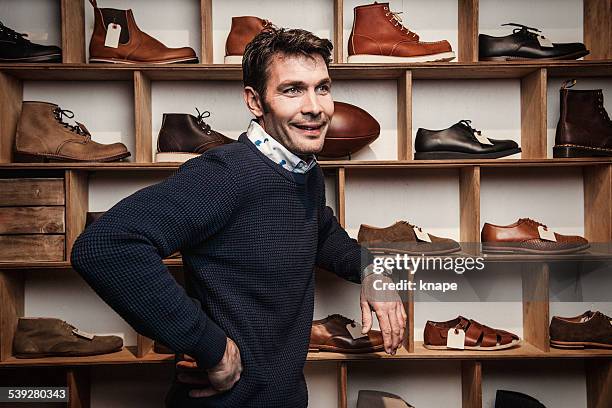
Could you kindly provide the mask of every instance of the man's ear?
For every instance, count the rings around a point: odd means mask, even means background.
[[[260,96],[256,90],[250,86],[246,86],[243,91],[244,100],[249,110],[255,117],[259,118],[263,116],[264,112],[263,105]]]

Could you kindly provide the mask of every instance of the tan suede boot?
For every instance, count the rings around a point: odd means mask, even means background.
[[[75,115],[70,111],[61,109],[58,105],[52,103],[32,101],[25,101],[22,106],[22,110],[16,135],[15,146],[16,158],[23,161],[84,161],[107,162],[118,160],[131,155],[123,143],[103,144],[92,141],[90,133],[84,125],[77,122],[76,127],[62,121],[62,115],[71,118]]]
[[[224,60],[224,64],[238,64],[242,63],[242,58],[247,44],[251,42],[258,34],[266,28],[272,26],[270,21],[253,16],[236,16],[232,18],[231,29],[226,41],[225,49],[226,53]]]
[[[13,342],[14,355],[18,358],[33,358],[59,356],[86,356],[104,354],[120,351],[123,345],[122,339],[117,336],[97,336],[86,333],[59,319],[53,318],[19,318]]]

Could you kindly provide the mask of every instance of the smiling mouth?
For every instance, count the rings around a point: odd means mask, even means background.
[[[321,129],[325,124],[326,123],[323,123],[319,124],[315,124],[303,125],[293,124],[293,126],[304,131],[317,131]]]

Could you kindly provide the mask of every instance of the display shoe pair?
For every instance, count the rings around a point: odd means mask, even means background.
[[[517,346],[520,342],[519,337],[515,334],[503,330],[490,328],[475,321],[460,316],[452,320],[443,322],[427,321],[424,330],[424,347],[428,349],[441,350],[459,349],[459,350],[490,351],[501,350]]]
[[[370,390],[360,390],[358,394],[357,408],[415,408],[406,402],[400,397],[392,393]]]
[[[309,351],[321,351],[343,353],[368,353],[382,351],[384,350],[384,344],[382,333],[376,330],[371,330],[366,334],[361,334],[361,326],[354,321],[338,314],[334,314],[322,319],[313,321],[312,323],[309,347]]]
[[[365,246],[374,254],[394,254],[398,253],[402,254],[423,255],[439,255],[448,254],[460,251],[461,247],[459,243],[451,239],[438,237],[428,233],[420,227],[413,225],[406,221],[398,221],[390,226],[381,228],[372,226],[365,224],[361,224],[358,234],[358,242]]]
[[[0,63],[14,62],[15,63],[46,63],[61,62],[62,58],[61,49],[56,46],[50,46],[37,44],[33,43],[26,38],[28,34],[19,33],[0,22]]]
[[[481,236],[482,248],[484,252],[493,253],[514,253],[537,254],[543,255],[550,254],[568,254],[582,251],[589,248],[589,243],[584,237],[576,236],[562,235],[551,230],[545,225],[529,218],[520,218],[517,222],[504,226],[485,223],[481,232]]]
[[[566,317],[554,316],[551,321],[550,328],[550,343],[552,347],[570,349],[599,348],[612,349],[612,318],[598,311],[596,312],[588,311],[580,315],[572,317]]]
[[[52,318],[19,318],[13,342],[13,351],[16,358],[24,358],[57,357],[62,356],[67,357],[88,356],[111,353],[122,350],[123,342],[119,336],[97,336],[82,331],[60,319]]]
[[[139,29],[134,18],[132,10],[121,10],[109,8],[98,8],[96,0],[89,0],[94,8],[94,28],[89,47],[89,61],[99,63],[114,63],[133,64],[137,63],[160,64],[183,63],[197,63],[198,59],[194,50],[190,47],[172,48],[166,46],[154,38]]]
[[[16,159],[20,161],[79,161],[105,162],[116,161],[131,155],[123,143],[103,144],[91,140],[91,134],[82,123],[76,122],[76,125],[71,125],[64,121],[64,118],[74,118],[73,112],[64,109],[53,103],[33,101],[24,101],[16,132],[15,145]]]

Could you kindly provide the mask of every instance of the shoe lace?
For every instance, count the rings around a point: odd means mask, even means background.
[[[25,33],[19,33],[12,29],[8,27],[6,27],[0,20],[0,34],[1,34],[7,37],[15,40],[19,42],[27,43],[31,43],[27,38],[26,40],[27,34]]]
[[[200,112],[196,106],[196,111],[198,114],[197,118],[196,116],[197,123],[204,132],[209,135],[211,134],[211,126],[204,121],[204,119],[210,117],[210,113],[211,112],[207,111]]]
[[[604,106],[603,101],[603,94],[602,90],[598,90],[597,95],[596,103],[596,107],[603,118],[607,121],[608,125],[612,126],[612,121],[609,116]]]
[[[403,12],[394,12],[389,10],[388,7],[384,7],[385,12],[386,10],[385,16],[387,17],[391,16],[390,22],[394,23],[394,27],[399,27],[402,33],[405,29],[405,34],[415,39],[418,39],[418,35],[403,25],[403,21],[400,16]]]
[[[504,23],[506,24],[502,24],[502,26],[508,26],[517,27],[513,29],[513,33],[520,33],[527,36],[534,38],[538,37],[542,31],[536,28],[526,26],[521,24],[513,23]]]
[[[458,123],[464,127],[474,135],[478,134],[479,136],[482,134],[481,131],[476,129],[471,126],[471,120],[464,119],[458,122]]]
[[[327,316],[327,319],[337,319],[346,323],[347,324],[349,323],[353,326],[351,327],[355,327],[356,323],[355,321],[339,314],[332,314]]]
[[[74,118],[74,113],[69,110],[60,109],[62,108],[58,107],[53,110],[56,120],[66,128],[73,132],[85,137],[89,140],[91,137],[88,131],[77,124],[78,125],[72,125],[62,120],[64,116],[70,119]]]
[[[533,224],[537,226],[541,226],[545,228],[546,229],[548,229],[547,225],[537,221],[530,218],[520,218],[519,221],[522,221],[527,222]]]

